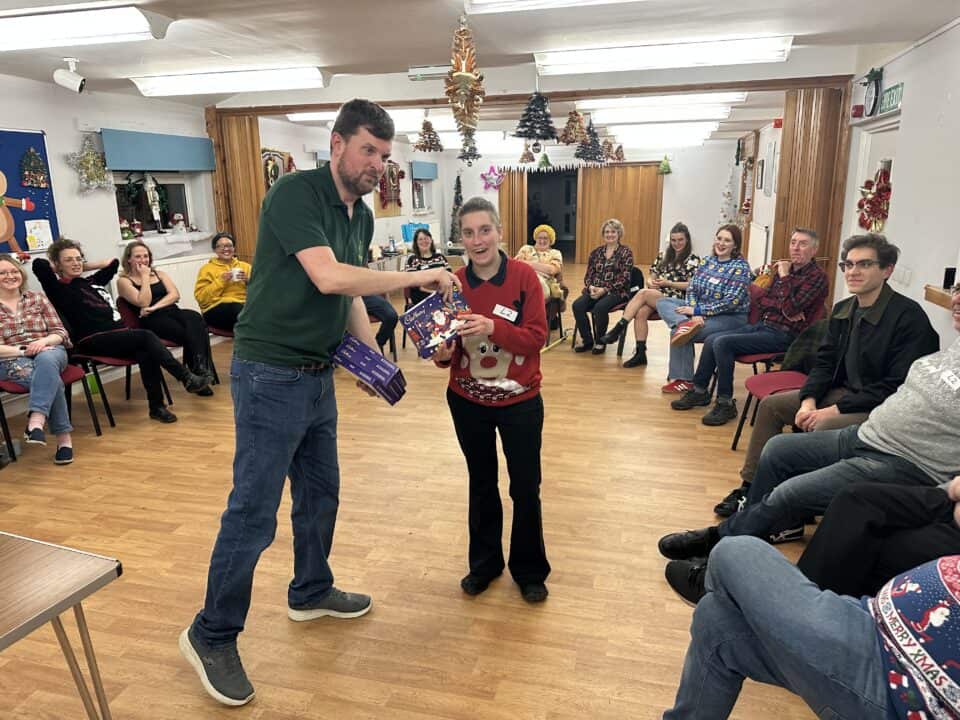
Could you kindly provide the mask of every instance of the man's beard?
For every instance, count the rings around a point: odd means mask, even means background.
[[[364,187],[369,178],[365,173],[358,173],[352,176],[348,174],[344,159],[342,157],[337,166],[338,175],[341,183],[348,192],[357,197],[365,195],[371,192],[376,185],[376,180],[368,187]]]

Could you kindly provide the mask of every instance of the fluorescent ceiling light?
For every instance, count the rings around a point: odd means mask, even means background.
[[[607,127],[607,131],[615,136],[618,142],[623,144],[627,147],[670,147],[684,145],[698,145],[718,129],[720,123],[678,123],[635,125],[616,125]]]
[[[469,14],[499,13],[536,10],[546,10],[564,7],[613,4],[629,2],[634,2],[638,0],[467,0],[464,4],[465,11]]]
[[[728,105],[746,102],[747,92],[719,92],[717,93],[707,93],[652,95],[612,98],[602,98],[579,101],[575,103],[577,109],[583,111],[620,108],[677,106],[678,105],[700,105],[705,104]]]
[[[286,117],[290,122],[325,122],[335,120],[338,114],[338,111],[322,111],[320,112],[287,113]]]
[[[387,112],[394,121],[396,133],[400,134],[413,132],[418,133],[421,129],[425,118],[430,120],[436,132],[456,130],[456,123],[450,110],[432,110],[426,116],[423,108],[405,109],[388,108]]]
[[[128,42],[163,38],[172,19],[132,6],[86,9],[0,17],[0,51],[7,51],[42,48]]]
[[[519,139],[508,136],[502,131],[479,131],[474,134],[478,150],[483,154],[512,154],[521,152],[523,148],[523,141]],[[462,145],[460,133],[455,132],[443,132],[438,134],[445,150],[461,149]]]
[[[144,96],[179,96],[202,94],[252,92],[256,91],[322,88],[328,83],[329,78],[318,67],[296,67],[288,68],[234,71],[141,77],[130,77]]]
[[[729,65],[787,61],[792,43],[793,36],[651,45],[555,51],[534,54],[538,72],[541,76],[637,70]]]
[[[589,113],[595,125],[606,125],[621,124],[711,120],[725,120],[730,116],[731,110],[730,106],[714,105],[695,105],[689,106],[626,108],[599,110]]]

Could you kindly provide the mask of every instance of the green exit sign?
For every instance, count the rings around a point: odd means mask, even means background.
[[[903,94],[903,84],[902,82],[887,88],[883,91],[880,100],[878,114],[883,114],[894,111],[899,110],[901,105]]]

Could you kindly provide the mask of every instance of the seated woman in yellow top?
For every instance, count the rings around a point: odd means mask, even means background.
[[[536,227],[533,232],[534,244],[521,247],[515,259],[530,264],[537,274],[540,281],[545,299],[562,298],[562,293],[558,279],[562,269],[563,260],[560,251],[552,248],[556,241],[556,232],[551,226],[544,224]]]
[[[207,325],[213,328],[232,331],[245,302],[247,285],[250,279],[251,265],[236,258],[234,240],[229,233],[218,233],[212,240],[211,246],[217,255],[200,268],[194,290],[194,294]]]

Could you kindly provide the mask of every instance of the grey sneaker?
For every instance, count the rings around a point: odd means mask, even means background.
[[[288,607],[288,617],[292,620],[300,622],[313,620],[321,617],[328,616],[340,618],[355,618],[365,614],[372,608],[372,600],[370,596],[356,593],[345,592],[333,586],[322,598],[308,605],[300,607]]]
[[[179,648],[181,653],[197,673],[204,688],[208,694],[220,703],[231,706],[241,706],[253,699],[255,692],[244,671],[235,643],[221,648],[210,648],[200,642],[193,634],[191,626],[183,631],[179,638]]]
[[[695,388],[685,392],[682,397],[671,402],[671,407],[675,410],[687,410],[701,406],[709,406],[711,401],[711,393],[704,391],[699,391]]]
[[[738,417],[738,413],[735,400],[730,400],[718,399],[711,410],[703,416],[701,421],[703,425],[714,426],[720,426]]]

